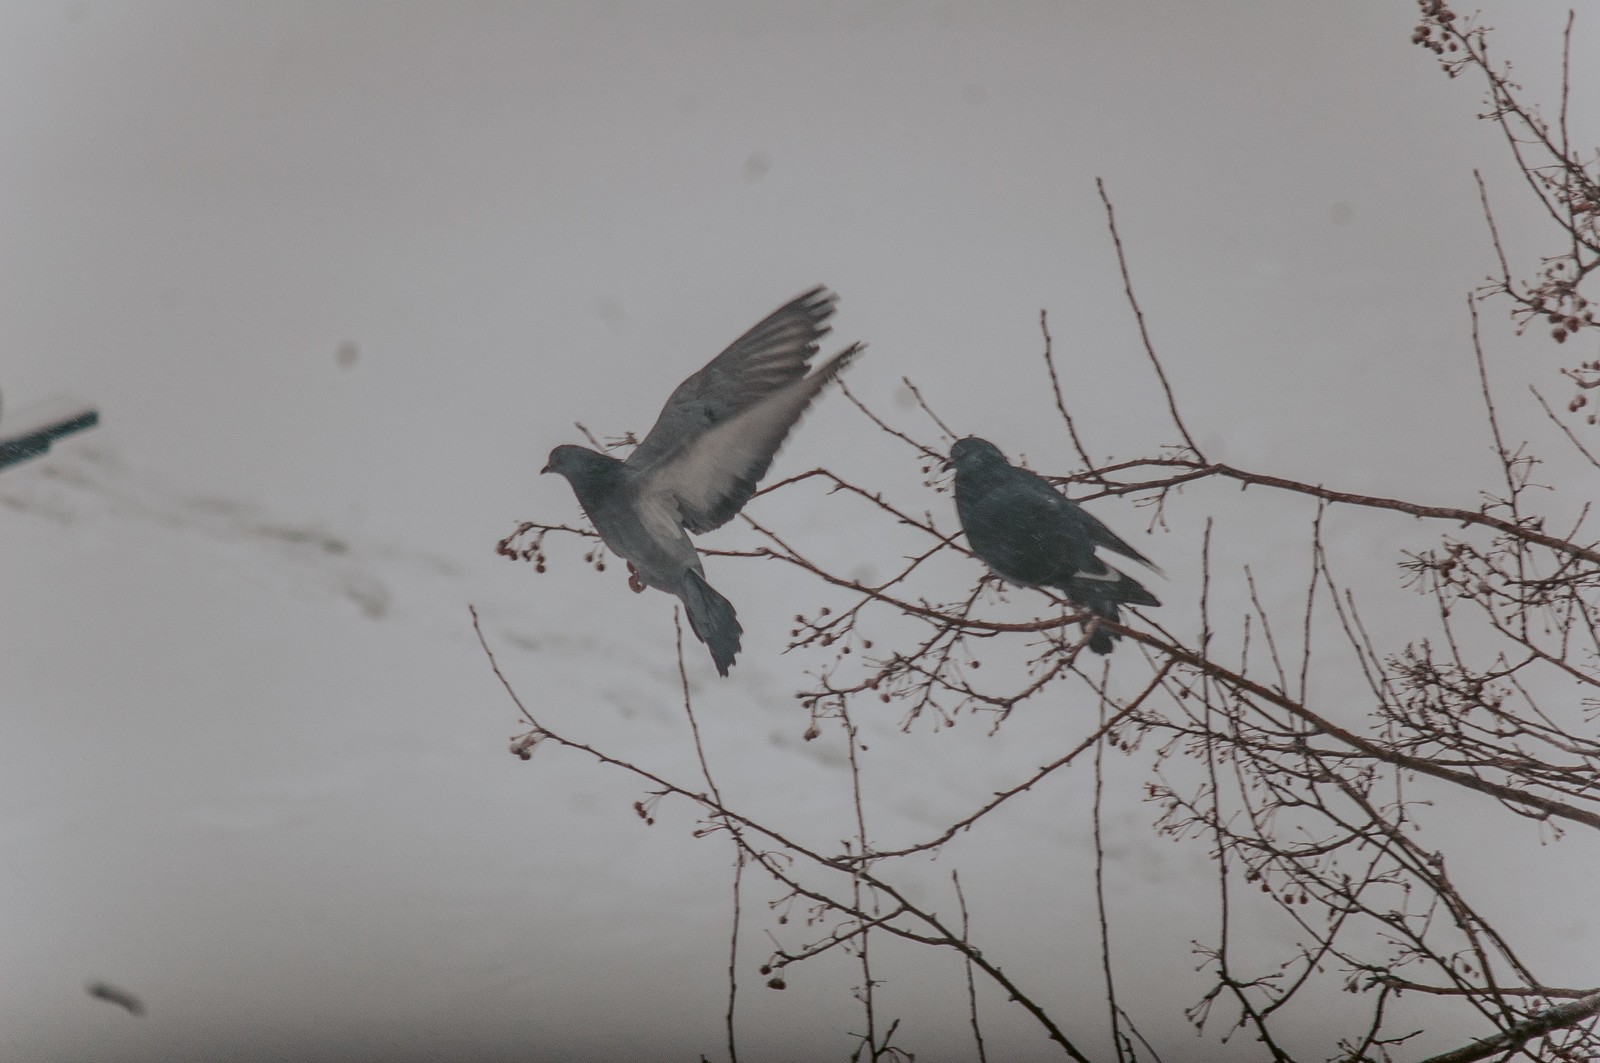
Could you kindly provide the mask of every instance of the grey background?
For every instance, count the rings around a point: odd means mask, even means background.
[[[1130,456],[1173,439],[1124,301],[1093,178],[1108,181],[1152,329],[1191,428],[1214,459],[1353,489],[1470,507],[1495,473],[1478,408],[1464,297],[1494,266],[1471,172],[1483,168],[1513,253],[1526,263],[1548,248],[1472,82],[1447,80],[1409,39],[1412,3],[274,3],[75,3],[0,4],[0,382],[9,408],[65,390],[99,404],[103,426],[0,480],[0,1018],[10,1059],[698,1058],[721,1048],[729,853],[680,803],[644,827],[631,780],[549,749],[525,765],[504,752],[517,723],[472,637],[465,603],[477,603],[511,677],[549,724],[691,783],[698,777],[679,707],[668,597],[630,595],[615,564],[598,575],[561,543],[545,576],[492,555],[519,519],[576,520],[567,485],[535,474],[554,444],[646,428],[670,388],[768,310],[818,281],[843,293],[835,339],[871,343],[848,382],[873,407],[932,439],[899,381],[908,374],[947,420],[1055,472],[1075,463],[1044,386],[1037,315],[1045,307],[1095,456]],[[804,743],[805,714],[789,696],[824,658],[780,654],[793,613],[829,599],[783,566],[711,558],[712,581],[741,608],[746,652],[726,683],[692,643],[689,675],[729,800],[829,847],[850,830],[838,735]],[[982,943],[1096,1048],[1101,1014],[1086,857],[1085,773],[1077,771],[905,875],[918,896],[949,913],[948,870],[961,868]],[[1083,735],[1094,706],[1063,695],[990,735],[983,719],[899,734],[897,710],[867,722],[873,823],[885,842],[921,839]],[[1130,759],[1108,813],[1126,982],[1174,1059],[1206,1051],[1176,1016],[1197,994],[1188,941],[1212,931],[1204,851],[1152,839]],[[1168,530],[1135,541],[1167,568],[1162,621],[1192,633],[1203,518],[1218,517],[1219,572],[1251,563],[1273,607],[1293,614],[1305,583],[1304,521],[1225,490],[1176,503]],[[1600,872],[1592,851],[1542,844],[1531,828],[1461,868],[1494,911],[1526,922],[1549,982],[1592,984],[1593,915],[1560,904]],[[844,1058],[859,1023],[853,966],[827,958],[793,971],[785,994],[759,987],[773,888],[749,876],[741,1041],[748,1059]],[[806,420],[773,475],[826,464],[948,521],[949,499],[923,486],[916,462],[833,393]],[[884,947],[884,999],[920,1061],[968,1057],[957,964]],[[758,501],[759,516],[826,560],[865,577],[896,560],[897,542],[867,510],[800,491]],[[1428,610],[1395,587],[1393,561],[1429,534],[1408,522],[1355,517],[1331,529],[1345,572],[1370,581],[1369,621],[1397,647]],[[1554,104],[1563,4],[1524,2],[1489,12],[1532,97]],[[1565,354],[1541,336],[1514,337],[1496,307],[1484,323],[1514,415],[1540,432],[1523,385],[1552,383]],[[983,999],[992,1058],[1045,1058],[1038,1030],[998,997]],[[82,992],[100,977],[135,991],[151,1010],[138,1021]],[[1442,838],[1469,840],[1485,808],[1439,809]],[[1125,534],[1141,532],[1149,514],[1110,499],[1095,510]],[[1348,1033],[1333,1007],[1303,1020],[1307,1045]],[[1574,126],[1594,128],[1589,84],[1575,99]],[[1576,47],[1593,61],[1596,22],[1582,19]],[[972,575],[952,561],[946,594]],[[707,545],[752,542],[732,527]],[[1327,694],[1352,691],[1330,666]]]

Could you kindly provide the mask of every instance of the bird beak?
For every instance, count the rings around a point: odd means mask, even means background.
[[[953,459],[947,459],[942,462],[942,469],[947,472],[952,470],[955,467]]]
[[[541,475],[546,474],[552,471],[551,466],[548,464],[540,470]]]

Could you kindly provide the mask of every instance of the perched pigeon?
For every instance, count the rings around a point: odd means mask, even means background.
[[[1154,564],[1037,474],[1011,465],[997,447],[980,437],[966,437],[952,445],[950,463],[955,469],[955,497],[958,515],[973,551],[998,575],[1011,583],[1060,590],[1078,607],[1116,623],[1120,604],[1159,606],[1161,602],[1135,580],[1100,560],[1094,552],[1100,546],[1160,571]],[[1090,635],[1089,648],[1098,654],[1110,654],[1117,634],[1099,628]]]
[[[809,362],[815,355],[838,296],[819,286],[790,301],[746,333],[673,392],[650,431],[624,462],[575,444],[555,447],[543,471],[563,474],[607,547],[628,561],[639,582],[680,597],[695,635],[707,645],[720,675],[726,676],[740,648],[741,627],[730,602],[707,584],[698,553],[685,532],[706,532],[727,523],[752,496],[782,442],[821,389],[863,348],[859,343],[845,349],[808,376]]]

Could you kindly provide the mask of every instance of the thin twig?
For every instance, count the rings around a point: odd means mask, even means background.
[[[974,1035],[979,1063],[987,1063],[985,1046],[979,1022],[973,967],[970,958],[966,958],[964,965],[966,977],[970,1024]],[[961,929],[963,942],[968,939],[969,927],[969,913],[957,871],[952,870],[952,878],[961,913]]]
[[[1043,355],[1051,384],[1055,404],[1065,424],[1074,447],[1085,469],[1102,484],[1107,483],[1089,456],[1077,432],[1075,423],[1065,403],[1053,355],[1053,341],[1048,325],[1047,310],[1040,309],[1040,326],[1043,337]]]
[[[738,989],[737,974],[738,943],[740,924],[740,880],[742,875],[743,845],[730,822],[729,829],[734,836],[735,846],[733,895],[733,918],[731,931],[728,969],[729,989],[725,1020],[728,1052],[730,1063],[738,1063],[735,1033],[735,1007]],[[722,806],[722,797],[710,770],[694,713],[685,663],[680,610],[675,607],[673,611],[677,664],[684,707],[691,729],[695,750],[708,788],[717,806]]]
[[[908,376],[902,376],[902,384],[909,390],[918,406],[938,427],[950,440],[954,441],[959,437],[930,407],[917,387]]]
[[[1108,225],[1115,247],[1126,296],[1135,315],[1140,335],[1146,352],[1154,368],[1161,387],[1166,397],[1170,415],[1189,449],[1200,460],[1204,460],[1203,454],[1184,425],[1177,408],[1173,393],[1149,335],[1144,316],[1134,291],[1125,252],[1116,224],[1113,205],[1106,191],[1103,178],[1096,178],[1097,189],[1106,211]]]
[[[844,380],[840,379],[836,382],[842,394],[878,427],[883,431],[905,443],[926,457],[938,461],[944,461],[944,455],[932,448],[913,439],[904,433],[889,426],[861,400],[853,394]]]
[[[868,850],[869,844],[862,798],[861,773],[857,750],[857,731],[848,713],[845,702],[841,699],[837,706],[845,737],[851,778],[852,797],[857,827],[857,845],[864,855]],[[857,952],[863,979],[862,1003],[864,1007],[867,1027],[864,1041],[872,1060],[876,1060],[881,1052],[876,1036],[875,986],[872,971],[870,949],[871,936],[866,927],[862,927]],[[864,860],[852,880],[852,893],[853,905],[857,910],[866,911],[862,900],[863,877],[858,871],[867,866]],[[876,914],[877,903],[874,899],[874,909]],[[888,1044],[886,1035],[884,1046]]]
[[[1104,742],[1096,740],[1094,747],[1094,792],[1091,815],[1095,855],[1094,872],[1094,883],[1100,932],[1102,971],[1105,983],[1110,1026],[1114,1049],[1119,1063],[1126,1063],[1124,1040],[1120,1027],[1120,1009],[1117,1003],[1111,953],[1109,922],[1104,889],[1105,867],[1105,852],[1102,831],[1102,809],[1104,778],[1102,762]],[[1106,698],[1102,695],[1098,700],[1101,734],[1106,731]]]
[[[1170,662],[1160,667],[1155,676],[1138,696],[1065,754],[1040,768],[1021,783],[995,794],[994,798],[969,815],[957,821],[934,838],[901,849],[872,851],[869,856],[873,859],[899,857],[938,848],[1014,797],[1029,790],[1050,775],[1069,764],[1085,751],[1096,746],[1102,737],[1138,710],[1147,697],[1157,688],[1172,666]],[[837,859],[844,861],[851,858],[845,856]]]
[[[1564,433],[1567,438],[1586,460],[1600,470],[1600,459],[1590,452],[1564,422],[1559,419],[1542,395],[1534,386],[1530,385],[1529,388],[1548,418]]]

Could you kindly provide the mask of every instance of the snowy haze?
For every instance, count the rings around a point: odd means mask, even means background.
[[[868,341],[847,382],[873,408],[934,439],[899,382],[908,374],[951,425],[1060,473],[1076,463],[1043,384],[1038,315],[1044,308],[1095,458],[1176,442],[1125,303],[1094,180],[1107,180],[1153,334],[1191,429],[1213,459],[1357,490],[1471,507],[1495,470],[1479,412],[1463,297],[1493,266],[1471,170],[1483,169],[1515,254],[1546,251],[1495,129],[1474,121],[1481,91],[1409,44],[1413,3],[464,3],[70,3],[0,5],[0,384],[7,408],[66,392],[97,403],[102,425],[0,479],[0,1022],[10,1059],[713,1059],[722,1051],[731,851],[678,801],[643,825],[634,779],[549,747],[524,764],[505,751],[519,724],[473,637],[466,603],[475,602],[508,675],[546,724],[697,788],[673,651],[672,600],[583,565],[581,544],[551,539],[548,574],[494,556],[494,543],[524,519],[578,520],[566,482],[536,475],[552,445],[646,429],[670,388],[761,316],[816,282],[842,293],[829,348]],[[933,859],[885,869],[927,906],[952,916],[949,871],[961,869],[978,942],[1097,1054],[1104,1044],[1082,768],[1060,775]],[[830,852],[853,831],[840,736],[801,740],[809,719],[791,695],[826,658],[781,653],[793,615],[829,600],[785,566],[711,557],[707,572],[745,621],[744,654],[726,682],[691,640],[688,675],[723,796]],[[865,723],[873,831],[886,846],[921,841],[1087,734],[1096,706],[1067,686],[989,735],[986,720],[898,733],[899,706]],[[1215,934],[1205,851],[1152,838],[1138,760],[1114,759],[1107,827],[1126,995],[1172,1060],[1203,1058],[1178,1012],[1195,997],[1189,940]],[[776,887],[747,874],[739,1023],[745,1059],[844,1059],[860,1026],[856,967],[834,956],[792,968],[783,994],[760,985],[770,928],[795,949],[814,935],[767,912]],[[1251,563],[1273,607],[1293,611],[1307,571],[1303,531],[1255,524],[1252,495],[1195,492],[1149,537],[1147,511],[1107,499],[1095,511],[1163,565],[1166,624],[1192,634],[1203,518],[1216,514],[1220,569]],[[780,456],[774,477],[824,464],[952,522],[910,454],[829,392]],[[920,1062],[969,1057],[961,970],[952,957],[884,947],[880,1004]],[[902,553],[867,509],[805,489],[756,501],[752,513],[844,572],[883,575]],[[1395,646],[1426,608],[1385,582],[1420,525],[1360,517],[1332,529],[1334,554],[1377,573],[1369,623]],[[1534,98],[1551,101],[1565,7],[1525,0],[1488,15]],[[1509,917],[1593,886],[1598,862],[1570,839],[1537,882],[1507,883],[1484,861],[1485,907]],[[1540,338],[1512,338],[1495,306],[1485,323],[1499,381],[1525,416],[1524,384],[1551,380],[1562,353]],[[1549,984],[1593,984],[1594,919],[1533,923]],[[992,1059],[1055,1058],[1031,1019],[987,991],[981,1000]],[[102,978],[144,999],[142,1019],[84,993]],[[1308,1045],[1348,1032],[1333,1015],[1305,1017]],[[972,573],[951,561],[933,595],[958,593]],[[1592,61],[1596,20],[1584,20],[1575,46]],[[751,543],[732,525],[704,545]],[[1475,1031],[1437,1030],[1443,1048]]]

